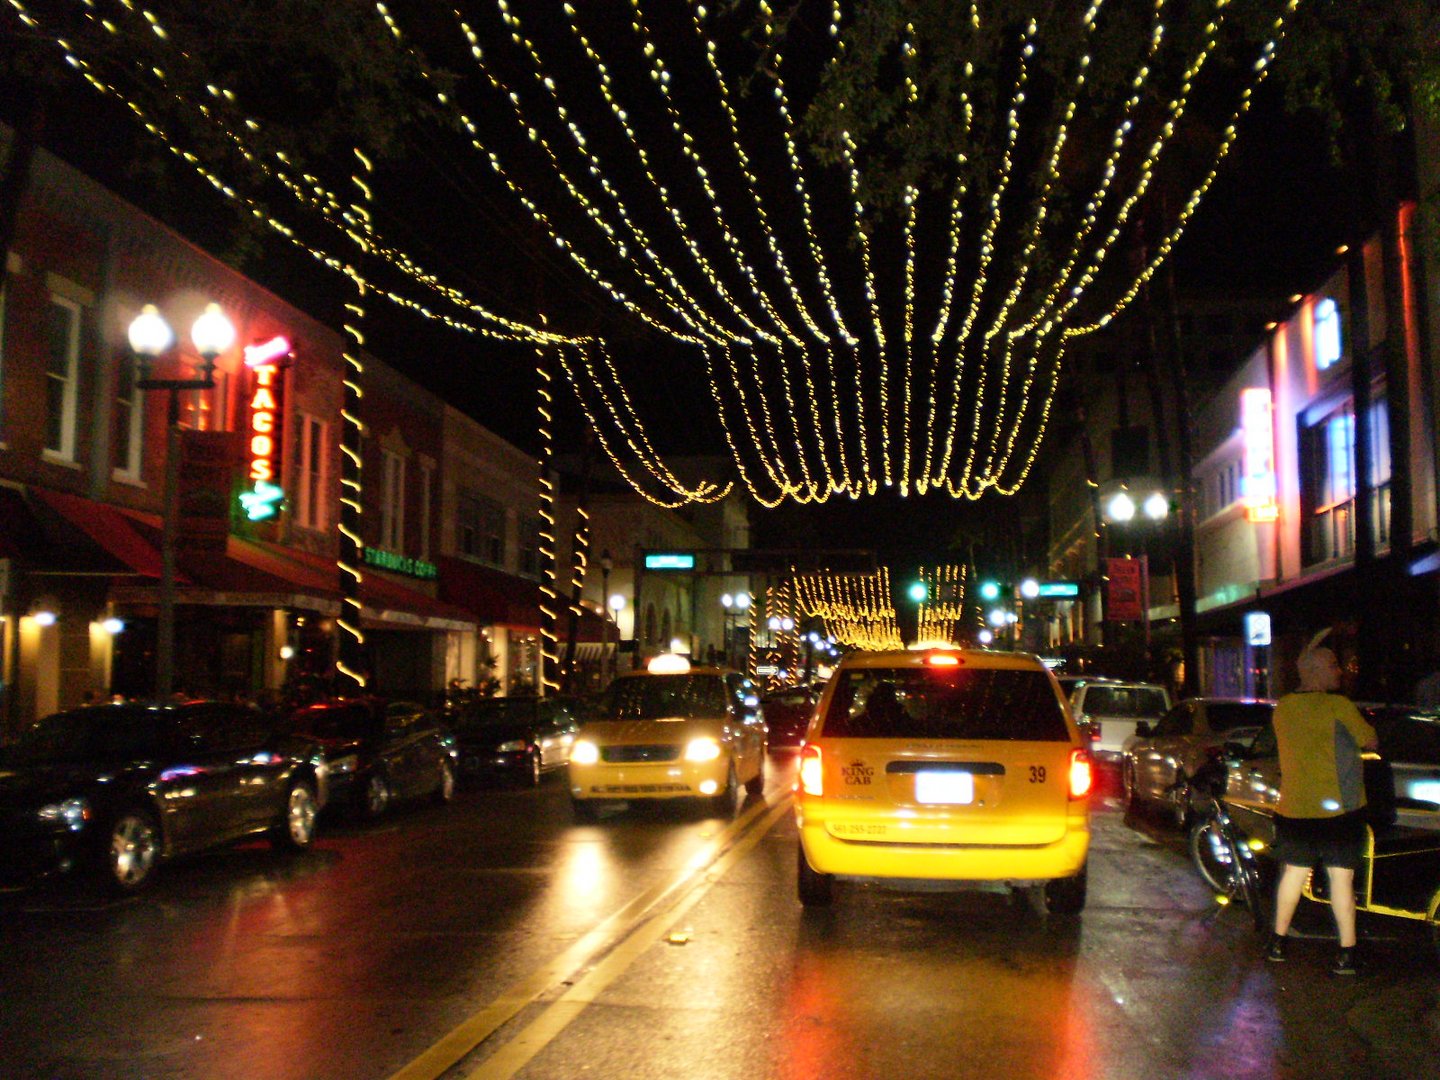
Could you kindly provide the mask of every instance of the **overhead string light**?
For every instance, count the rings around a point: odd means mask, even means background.
[[[53,38],[65,53],[65,60],[94,90],[123,104],[146,131],[223,196],[242,205],[256,219],[330,270],[350,277],[355,272],[345,259],[302,241],[296,230],[264,209],[255,199],[245,196],[201,161],[198,155],[184,148],[162,123],[120,87],[99,77],[63,37]],[[317,211],[325,221],[354,240],[353,231],[360,214],[353,203],[346,207],[312,175],[304,174],[302,184],[289,175],[287,158],[280,150],[269,153],[280,165],[270,165],[235,127],[231,127],[202,99],[171,92],[173,103],[199,113],[234,144],[237,154],[266,178],[277,181],[305,207]],[[468,300],[462,305],[488,325],[478,325],[434,311],[422,303],[368,280],[366,289],[419,316],[440,321],[458,331],[504,340],[525,341],[556,339],[527,324],[502,316]],[[420,270],[402,254],[386,246],[371,232],[370,255],[395,264],[431,289],[439,286],[438,280]],[[145,23],[158,39],[172,45],[171,36],[153,13],[145,12]],[[204,89],[213,98],[233,106],[237,102],[233,91],[208,83]],[[44,29],[19,0],[7,0],[26,24],[38,30]],[[138,69],[169,89],[168,73],[157,65]],[[87,19],[113,36],[120,32],[116,23],[86,14]],[[258,122],[245,117],[240,125],[251,133],[262,130]],[[137,11],[132,4],[122,4],[132,14]]]
[[[692,502],[715,502],[729,494],[734,484],[719,487],[708,481],[688,488],[665,465],[650,443],[603,343],[599,339],[571,344],[579,356],[571,361],[564,346],[557,348],[557,358],[576,393],[583,412],[602,449],[622,477],[638,494],[658,506],[673,508]],[[667,492],[668,497],[658,497],[648,493],[646,481],[631,472],[633,461],[637,461]],[[593,408],[583,388],[594,389],[602,409]],[[629,455],[618,454],[614,441],[616,436],[629,448]],[[594,354],[600,355],[601,363],[596,365]]]
[[[982,55],[982,6],[975,1],[959,9],[974,57],[963,62],[953,177],[934,211],[949,227],[926,231],[929,199],[911,186],[905,192],[893,244],[871,243],[880,218],[865,201],[865,174],[873,166],[851,132],[838,145],[835,182],[816,186],[788,94],[786,57],[771,0],[757,0],[768,91],[749,104],[774,111],[779,126],[744,124],[700,0],[686,0],[685,21],[651,23],[645,0],[626,0],[626,20],[604,38],[637,77],[624,83],[627,103],[600,47],[581,28],[591,7],[560,2],[564,23],[542,40],[578,42],[587,62],[559,80],[524,30],[541,5],[499,0],[483,32],[457,12],[453,18],[484,81],[476,88],[496,122],[521,134],[517,150],[492,146],[472,117],[412,47],[385,1],[373,10],[472,148],[535,224],[621,312],[647,329],[698,351],[739,479],[761,501],[821,502],[841,492],[857,499],[886,485],[902,493],[944,490],[954,498],[1014,493],[1028,476],[1047,428],[1062,361],[1070,340],[1109,325],[1169,255],[1212,184],[1300,0],[1276,0],[1281,7],[1208,172],[1194,187],[1144,268],[1119,279],[1118,298],[1099,313],[1082,308],[1146,197],[1203,69],[1219,53],[1229,0],[1211,0],[1193,47],[1167,29],[1171,0],[1155,0],[1098,174],[1070,237],[1055,236],[1054,203],[1074,121],[1092,81],[1091,46],[1105,0],[1081,6],[1077,24],[1005,33],[1003,58]],[[118,0],[113,20],[102,18],[96,2],[51,2],[68,34],[43,30],[30,8],[46,0],[5,0],[28,27],[52,34],[66,63],[97,90],[121,102],[152,135],[223,195],[335,273],[360,273],[326,245],[363,245],[365,268],[400,274],[397,287],[364,280],[367,292],[455,330],[557,348],[556,362],[626,476],[665,505],[717,496],[715,483],[681,483],[654,452],[615,364],[592,337],[550,331],[543,318],[510,319],[479,304],[382,236],[363,200],[349,199],[266,143],[268,135],[230,90],[205,76],[155,12]],[[1075,66],[1036,135],[1033,199],[1023,215],[1017,206],[1021,140],[1043,107],[1027,100],[1034,59],[1051,31],[1075,35]],[[86,62],[93,42],[133,29],[172,51],[179,78],[149,63],[109,77]],[[223,167],[276,187],[326,232],[313,241],[242,193]],[[173,108],[220,132],[236,157],[224,165],[203,160],[170,131]],[[976,62],[1010,72],[995,140],[977,109]],[[898,39],[903,122],[919,103],[916,75],[926,43],[907,25]],[[842,234],[851,242],[826,251],[814,196],[844,199]],[[847,52],[842,0],[829,0],[828,51],[815,59],[832,73]],[[856,284],[858,336],[841,307],[831,255]],[[788,174],[757,175],[762,134],[779,140]],[[921,288],[922,255],[945,259],[936,302]],[[495,64],[513,59],[536,89],[524,97]],[[657,28],[680,34],[679,46],[700,56],[671,57]],[[641,124],[629,112],[648,94],[659,123]],[[880,252],[899,251],[899,266],[879,266]],[[1179,75],[1175,88],[1158,87],[1161,71]],[[169,93],[149,110],[140,94]]]
[[[1060,338],[1050,359],[1049,388],[1043,399],[1043,413],[1036,438],[1010,485],[996,485],[999,494],[1013,494],[1023,485],[1037,456],[1039,441],[1044,432],[1066,345],[1070,339],[1092,333],[1106,326],[1131,302],[1169,256],[1204,197],[1217,178],[1221,164],[1238,137],[1240,120],[1252,106],[1254,93],[1266,78],[1275,54],[1285,34],[1287,20],[1299,6],[1300,0],[1288,0],[1283,12],[1272,24],[1273,36],[1262,47],[1253,67],[1256,79],[1242,89],[1239,102],[1223,132],[1213,163],[1206,176],[1194,189],[1177,216],[1176,223],[1156,247],[1155,252],[1128,288],[1106,313],[1088,324],[1060,328],[1052,323],[1050,330],[1059,332]],[[1218,30],[1218,24],[1214,21],[1205,28],[1212,38]],[[1187,74],[1187,86],[1198,72],[1198,62]],[[1217,7],[1223,8],[1229,0],[1219,0]]]

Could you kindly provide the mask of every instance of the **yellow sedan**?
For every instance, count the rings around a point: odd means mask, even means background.
[[[581,727],[571,748],[568,771],[571,800],[577,821],[594,821],[598,807],[606,802],[687,798],[716,813],[732,813],[740,784],[754,794],[763,790],[767,738],[755,687],[744,674],[723,668],[693,667],[682,657],[658,657],[646,671],[622,674],[610,685],[596,714]]]
[[[798,881],[800,901],[807,906],[830,904],[836,879],[943,881],[1034,890],[1052,913],[1076,914],[1085,906],[1092,763],[1054,677],[1031,655],[952,649],[853,654],[844,659],[826,688],[801,748],[795,810],[800,834]]]

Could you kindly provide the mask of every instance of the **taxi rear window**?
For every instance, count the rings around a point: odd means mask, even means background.
[[[841,673],[820,734],[827,737],[854,738],[916,738],[1027,741],[1070,741],[1064,713],[1047,674],[1043,671],[964,667],[956,668],[857,669]]]

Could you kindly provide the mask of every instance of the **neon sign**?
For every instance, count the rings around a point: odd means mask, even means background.
[[[1241,428],[1243,437],[1242,496],[1248,520],[1254,522],[1273,521],[1278,519],[1277,488],[1274,460],[1273,408],[1271,391],[1267,388],[1245,388],[1240,393]]]
[[[291,358],[291,345],[286,337],[277,336],[269,341],[245,347],[245,365],[253,372],[248,406],[250,411],[247,449],[247,476],[252,488],[241,495],[241,501],[250,520],[264,520],[276,517],[283,503],[283,491],[278,485],[282,462],[281,434],[283,427],[283,380],[281,376],[281,364]]]

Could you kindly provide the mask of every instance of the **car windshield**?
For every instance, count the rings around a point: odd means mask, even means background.
[[[378,734],[382,723],[371,715],[368,709],[348,707],[317,706],[301,710],[294,716],[294,725],[296,730],[321,739],[354,738],[368,738]]]
[[[456,726],[461,729],[534,722],[539,704],[534,700],[501,698],[477,703],[467,707],[457,719]]]
[[[1152,687],[1135,687],[1090,685],[1086,690],[1083,707],[1086,714],[1113,717],[1158,718],[1168,709],[1163,689]]]
[[[1432,765],[1440,765],[1440,718],[1418,715],[1372,715],[1370,719],[1377,732],[1380,754],[1390,762]]]
[[[727,708],[727,693],[724,680],[716,675],[675,674],[671,675],[650,675],[618,679],[606,691],[595,719],[605,721],[716,717],[724,715]]]
[[[39,721],[26,730],[7,751],[6,757],[12,764],[52,764],[107,760],[131,760],[151,757],[160,753],[163,743],[163,726],[159,714],[131,709],[89,708],[50,716]]]
[[[1218,733],[1228,732],[1241,727],[1261,727],[1269,722],[1273,712],[1273,705],[1266,703],[1231,702],[1227,703],[1212,703],[1206,707],[1206,716],[1211,730]]]
[[[1044,671],[962,667],[958,668],[855,669],[844,673],[837,684],[822,729],[826,737],[918,738],[1031,741],[1069,741],[1065,717],[1049,677]]]

